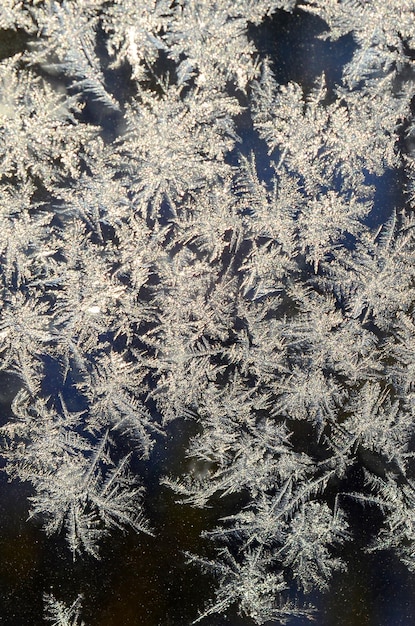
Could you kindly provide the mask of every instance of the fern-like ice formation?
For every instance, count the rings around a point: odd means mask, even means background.
[[[59,601],[51,594],[45,594],[44,598],[45,606],[45,620],[52,626],[85,626],[84,622],[80,621],[80,612],[82,596],[80,596],[68,607],[63,602]]]
[[[1,272],[0,367],[20,378],[20,388],[12,404],[13,417],[2,427],[2,454],[9,477],[27,482],[32,490],[29,516],[40,520],[47,534],[62,533],[75,559],[85,552],[99,557],[99,546],[113,528],[152,533],[145,517],[145,490],[129,464],[150,460],[172,420],[193,419],[197,429],[186,452],[200,470],[162,479],[186,503],[198,507],[232,502],[233,510],[206,533],[207,553],[187,558],[217,576],[216,597],[194,620],[235,608],[254,624],[287,623],[292,616],[314,614],[307,602],[301,606],[297,596],[329,588],[332,573],[346,568],[339,546],[353,539],[353,523],[344,511],[347,498],[379,506],[385,522],[368,549],[392,549],[414,570],[414,415],[415,335],[414,176],[412,111],[415,3],[411,0],[38,0],[3,0],[0,9],[0,28],[18,33],[23,46],[0,61],[0,246]],[[312,88],[279,78],[278,60],[260,57],[251,32],[291,11],[318,16],[324,26],[320,39],[354,42],[337,84],[317,75]],[[404,206],[383,206],[384,217],[377,216],[382,187],[395,170],[404,182]],[[55,625],[79,624],[79,599],[69,607],[46,595],[47,619]],[[344,493],[350,471],[357,466],[365,470],[366,483],[359,492]]]

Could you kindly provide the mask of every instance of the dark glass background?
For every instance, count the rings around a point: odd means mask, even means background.
[[[49,592],[70,604],[80,592],[84,595],[82,616],[87,626],[189,626],[214,595],[215,581],[193,565],[186,564],[185,551],[201,555],[207,544],[199,538],[202,530],[212,528],[220,518],[232,509],[232,501],[220,500],[211,509],[201,510],[177,504],[171,491],[159,484],[160,476],[180,474],[186,470],[185,448],[193,428],[190,422],[178,421],[170,425],[167,437],[158,439],[150,461],[135,468],[142,476],[147,492],[144,507],[155,536],[115,533],[102,545],[100,562],[85,556],[74,561],[63,539],[58,537],[46,538],[37,520],[27,520],[31,492],[25,484],[8,482],[4,473],[0,474],[0,623],[10,626],[36,626],[44,624],[42,595]],[[354,540],[343,547],[341,552],[349,571],[335,574],[328,593],[312,595],[310,599],[317,609],[315,623],[321,626],[404,626],[415,624],[415,577],[390,553],[367,554],[363,550],[381,523],[377,512],[346,500],[341,503],[349,514]],[[261,56],[270,58],[278,82],[297,81],[308,91],[316,79],[324,70],[329,90],[341,81],[342,66],[350,60],[354,49],[353,39],[347,36],[332,44],[316,38],[324,29],[324,22],[299,11],[291,15],[280,12],[259,27],[250,27],[249,35],[254,41]],[[403,204],[402,179],[400,172],[389,172],[375,181],[377,189],[374,207],[368,219],[373,226],[383,223],[393,208]],[[253,150],[263,177],[267,175],[268,159],[266,147],[252,129],[248,116],[241,116],[238,129],[242,142],[237,149],[248,155]],[[10,404],[18,388],[18,381],[12,375],[3,373],[0,378],[1,424],[6,423],[11,414]],[[0,30],[0,57],[9,56],[25,46],[25,36]],[[203,623],[207,626],[252,626],[253,622],[230,611],[225,616],[209,616]],[[362,472],[357,463],[342,488],[345,492],[357,489],[362,482]],[[87,111],[92,120],[100,119],[100,109]],[[111,136],[111,118],[104,120],[106,135]],[[294,626],[309,624],[309,620],[293,619],[290,623]]]

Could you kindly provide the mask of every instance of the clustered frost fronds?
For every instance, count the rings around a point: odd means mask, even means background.
[[[0,9],[0,28],[24,36],[24,48],[0,61],[0,260],[1,264],[0,369],[18,376],[19,388],[12,404],[13,417],[1,428],[3,457],[8,475],[32,486],[29,517],[39,519],[47,535],[62,534],[75,559],[87,553],[99,558],[99,545],[113,529],[153,533],[144,515],[146,494],[135,468],[150,459],[173,420],[194,420],[196,431],[188,446],[189,473],[165,476],[162,482],[187,505],[234,508],[205,533],[207,554],[187,557],[217,578],[216,596],[195,620],[235,608],[253,624],[287,623],[292,616],[313,616],[313,608],[299,603],[297,596],[328,589],[332,573],[346,569],[339,546],[353,539],[353,521],[347,517],[347,498],[379,507],[385,522],[368,550],[393,549],[412,571],[415,567],[414,383],[415,369],[415,279],[413,118],[412,113],[415,2],[409,0],[30,0],[3,0]],[[353,50],[337,84],[317,75],[312,88],[278,78],[278,59],[261,58],[250,35],[266,21],[291,11],[318,16],[324,26],[320,39],[353,42]],[[45,596],[47,621],[60,626],[79,624],[79,598],[69,608],[52,596]],[[379,192],[395,171],[404,182],[405,206],[387,206],[379,219]],[[366,473],[360,492],[332,494],[357,465]]]

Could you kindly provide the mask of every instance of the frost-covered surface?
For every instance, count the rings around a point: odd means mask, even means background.
[[[313,0],[297,3],[293,0],[3,0],[0,9],[0,28],[16,32],[22,45],[0,61],[0,256],[1,265],[0,368],[20,378],[9,419],[3,424],[1,453],[8,476],[30,485],[29,517],[39,521],[47,534],[63,537],[75,560],[100,556],[100,547],[118,532],[162,533],[147,521],[145,484],[138,469],[151,462],[158,447],[172,447],[170,423],[195,423],[187,451],[189,472],[161,477],[166,495],[172,488],[182,503],[218,510],[217,522],[205,532],[205,554],[186,554],[189,569],[199,565],[217,579],[215,597],[192,618],[207,624],[214,614],[237,610],[250,624],[287,623],[296,616],[315,615],[306,595],[329,590],[332,573],[346,570],[341,547],[355,539],[347,502],[377,506],[384,522],[362,550],[393,550],[412,572],[415,568],[415,394],[415,289],[413,115],[415,4],[412,0]],[[256,50],[254,30],[294,10],[299,19],[308,13],[322,18],[321,40],[347,41],[351,51],[335,84],[324,73],[314,78],[312,87],[278,79],[278,58],[266,58]],[[80,624],[80,600],[57,599],[45,589],[45,620],[59,626]],[[403,203],[388,206],[389,196],[381,203],[385,218],[378,219],[379,197],[394,173],[401,182]],[[349,475],[358,468],[366,476],[360,490],[347,489]],[[81,588],[85,605],[95,602]],[[255,150],[245,149],[248,134]]]

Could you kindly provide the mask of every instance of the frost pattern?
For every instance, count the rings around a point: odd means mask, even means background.
[[[99,558],[99,547],[113,529],[152,533],[145,516],[145,491],[137,472],[159,446],[169,445],[165,434],[172,420],[194,420],[196,433],[188,445],[189,471],[161,479],[186,505],[233,508],[205,533],[206,555],[187,554],[187,559],[217,577],[216,596],[194,621],[234,608],[256,625],[314,614],[312,606],[297,599],[315,590],[328,590],[333,572],[346,569],[340,546],[353,539],[353,522],[346,514],[348,499],[379,507],[385,522],[367,550],[392,549],[414,570],[414,310],[414,172],[412,111],[415,3],[410,0],[301,0],[107,0],[5,0],[0,9],[0,29],[26,33],[25,50],[0,61],[0,252],[1,270],[0,369],[17,375],[20,387],[12,404],[12,416],[2,428],[2,455],[8,476],[30,484],[29,518],[39,519],[46,533],[63,535],[75,560],[85,553]],[[323,40],[352,36],[355,49],[337,84],[331,84],[323,72],[309,89],[291,80],[280,84],[272,59],[260,58],[249,32],[291,10],[300,17],[309,12],[324,20]],[[388,217],[377,217],[379,191],[394,171],[404,180],[405,207],[387,206]],[[80,625],[79,598],[69,607],[47,595],[46,619],[57,626]],[[356,467],[365,472],[361,492],[337,492]],[[244,129],[254,138],[249,150]]]
[[[82,596],[80,596],[68,607],[63,602],[59,601],[51,594],[45,594],[44,598],[45,608],[45,618],[47,622],[53,626],[85,626],[84,622],[80,620],[80,612],[82,600]]]

